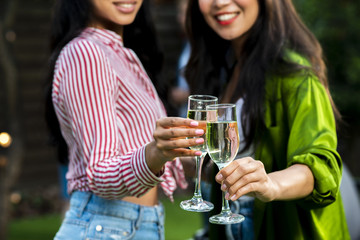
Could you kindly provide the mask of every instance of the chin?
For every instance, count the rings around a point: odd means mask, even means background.
[[[218,34],[222,39],[226,40],[231,41],[239,37],[236,36],[227,34]]]

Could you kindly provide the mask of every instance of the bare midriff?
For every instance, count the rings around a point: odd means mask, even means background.
[[[154,187],[141,197],[133,197],[131,196],[125,197],[121,200],[125,201],[141,205],[146,206],[154,206],[158,204],[158,196],[157,187]]]

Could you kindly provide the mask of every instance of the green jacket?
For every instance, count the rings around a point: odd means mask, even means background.
[[[257,239],[284,239],[288,240],[299,239],[350,239],[347,227],[345,215],[339,190],[342,171],[342,161],[336,150],[337,146],[336,126],[332,109],[327,92],[316,76],[307,71],[303,72],[290,77],[282,78],[275,77],[267,79],[265,90],[265,114],[264,118],[266,127],[258,136],[255,157],[263,162],[267,172],[277,171],[298,163],[307,165],[311,170],[314,176],[315,182],[314,190],[310,196],[302,199],[291,201],[277,201],[265,203],[255,199],[254,214],[255,235]],[[291,53],[289,58],[303,65],[308,65],[305,59]]]

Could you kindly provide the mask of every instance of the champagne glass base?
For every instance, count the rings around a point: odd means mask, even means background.
[[[226,213],[221,213],[217,215],[215,215],[209,218],[209,222],[215,224],[224,224],[222,225],[231,224],[235,224],[240,223],[245,220],[245,217],[242,215],[234,213],[228,212]]]
[[[180,204],[180,206],[183,210],[195,212],[207,212],[211,211],[214,207],[215,206],[211,203],[200,198],[193,198],[191,199],[182,201]]]

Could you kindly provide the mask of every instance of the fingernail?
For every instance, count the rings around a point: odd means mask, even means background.
[[[193,121],[189,124],[192,126],[198,126],[200,124],[198,122],[194,121]]]
[[[216,180],[220,180],[219,181],[223,180],[223,178],[222,174],[218,174],[216,177]]]
[[[228,200],[229,200],[229,195],[228,191],[225,195],[225,199]]]
[[[204,134],[204,130],[202,129],[198,129],[194,132],[198,135],[203,135]]]
[[[195,142],[198,143],[203,143],[204,141],[204,139],[202,138],[198,138],[198,140],[197,138]]]
[[[202,155],[202,152],[201,151],[197,151],[196,150],[195,155],[200,156]]]
[[[236,195],[234,195],[230,198],[232,201],[236,200]]]
[[[221,187],[221,191],[222,189],[223,191],[227,189],[227,187],[224,183]]]

